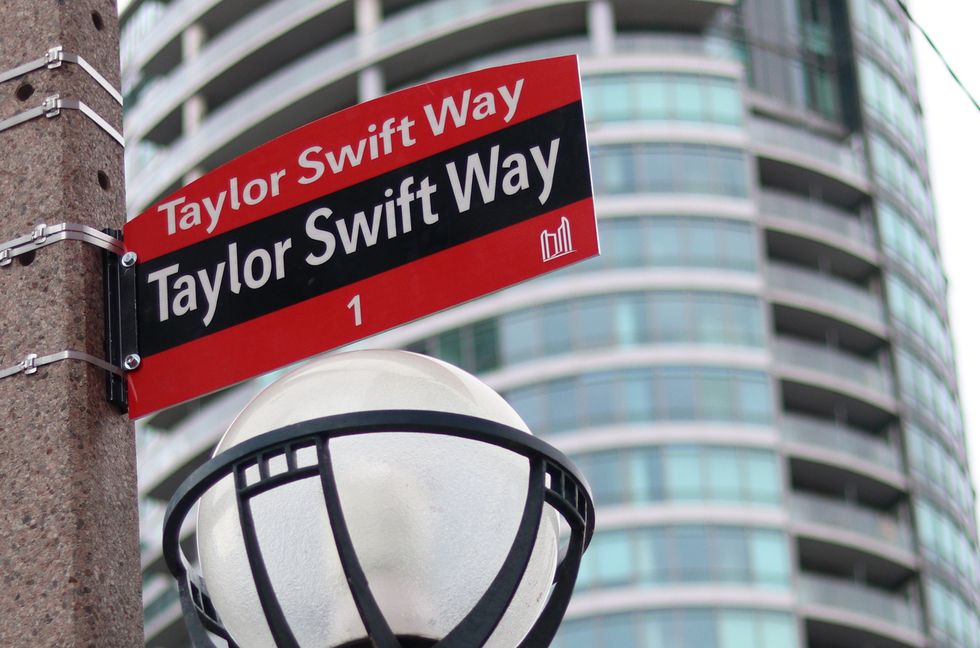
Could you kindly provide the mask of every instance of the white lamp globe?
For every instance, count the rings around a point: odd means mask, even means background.
[[[432,645],[457,625],[481,598],[501,568],[517,532],[528,491],[529,463],[525,457],[486,443],[443,435],[389,432],[337,437],[329,443],[338,493],[352,542],[374,598],[395,635],[417,645]],[[336,414],[392,409],[427,410],[481,417],[531,433],[516,412],[491,388],[460,369],[428,357],[401,351],[359,351],[322,357],[281,378],[258,395],[234,421],[218,445],[216,455],[243,441],[287,425]],[[304,648],[330,648],[361,643],[368,638],[343,572],[329,522],[318,475],[266,491],[249,500],[259,545],[277,600],[297,642]],[[227,631],[242,648],[272,648],[276,646],[261,606],[248,561],[232,475],[214,485],[200,500],[197,531],[200,564],[210,597]],[[531,628],[546,603],[557,562],[559,529],[556,511],[545,505],[529,563],[511,604],[485,646],[514,648]],[[298,452],[298,465],[316,465],[314,447]],[[285,470],[285,459],[270,462],[270,474]]]

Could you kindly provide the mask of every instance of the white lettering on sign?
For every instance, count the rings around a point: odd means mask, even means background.
[[[492,118],[508,124],[516,118],[524,86],[523,77],[484,91],[470,87],[406,111],[403,116],[376,116],[361,130],[319,143],[307,140],[298,147],[294,168],[227,178],[194,195],[167,199],[156,207],[169,235],[197,228],[210,234],[231,229],[241,224],[221,220],[240,211],[243,224],[261,215],[249,209],[266,203],[270,210],[281,203],[275,199],[293,190],[354,169],[385,156],[398,156],[417,143],[416,122],[426,123],[421,132],[428,137],[438,137]],[[214,323],[220,303],[231,309],[235,295],[269,288],[288,273],[287,255],[293,248],[293,239],[281,232],[275,241],[217,243],[211,257],[192,268],[189,261],[173,262],[145,275],[152,301],[155,296],[159,322],[195,314],[206,328]],[[429,176],[402,175],[381,186],[377,204],[346,205],[340,215],[322,202],[305,217],[305,237],[294,260],[313,267],[383,245],[387,241],[415,232],[419,234],[441,220],[436,199],[437,184]],[[444,211],[460,215],[505,196],[521,194],[546,206],[553,191],[561,141],[556,137],[516,151],[493,144],[469,155],[470,149],[441,164],[434,176],[440,185],[448,182],[453,199],[446,198]],[[359,293],[348,302],[356,326],[363,325]],[[290,233],[301,241],[302,234]]]
[[[401,234],[413,231],[413,205],[419,200],[421,223],[431,225],[439,221],[439,214],[432,210],[432,196],[438,187],[427,177],[420,179],[417,190],[413,190],[415,182],[414,176],[408,176],[401,181],[397,198],[392,187],[384,191],[385,201],[375,205],[369,210],[355,212],[349,222],[345,219],[328,220],[333,216],[333,211],[325,207],[314,210],[307,218],[305,229],[308,238],[323,244],[323,250],[317,254],[308,254],[305,258],[306,263],[313,266],[321,265],[329,260],[336,250],[338,235],[344,253],[349,255],[364,247],[371,247],[376,244],[383,228],[387,239],[392,239]],[[332,223],[337,235],[327,229]]]
[[[230,269],[228,273],[228,290],[238,294],[243,286],[238,277],[244,278],[244,285],[251,289],[263,288],[273,277],[277,280],[285,278],[285,254],[292,246],[292,240],[288,238],[274,244],[271,252],[263,248],[254,249],[246,255],[243,264],[239,264],[238,243],[230,243],[227,248],[227,259],[217,263],[210,271],[206,268],[193,273],[179,274],[180,264],[173,264],[147,274],[148,284],[156,284],[159,321],[167,321],[171,315],[179,317],[198,310],[198,295],[202,296],[207,308],[202,320],[206,327],[212,322],[218,303],[226,268]]]
[[[380,132],[376,123],[368,126],[368,135],[363,137],[354,144],[347,144],[334,151],[323,152],[323,146],[312,146],[301,152],[298,159],[299,167],[311,173],[298,178],[297,182],[304,185],[318,181],[324,174],[328,165],[332,174],[340,174],[346,169],[357,167],[366,159],[375,160],[382,156],[390,155],[393,151],[394,136],[398,133],[400,146],[409,147],[415,144],[417,140],[410,134],[415,121],[406,116],[398,120],[392,117],[383,121]]]
[[[529,189],[530,183],[526,156],[521,153],[515,153],[507,156],[501,164],[499,160],[499,145],[494,145],[490,150],[486,165],[482,154],[474,153],[467,157],[464,175],[465,179],[461,182],[455,161],[446,165],[451,187],[460,213],[468,211],[471,205],[474,179],[477,184],[484,204],[492,202],[496,198],[498,166],[506,171],[500,181],[501,190],[507,195],[513,195],[519,191]],[[560,139],[556,138],[551,141],[547,161],[538,145],[530,148],[530,154],[543,186],[537,200],[543,205],[551,194]]]
[[[285,168],[271,173],[267,178],[255,178],[246,183],[243,190],[239,190],[239,179],[235,177],[230,178],[228,189],[220,191],[216,196],[204,196],[200,202],[188,202],[185,196],[161,203],[156,211],[166,213],[167,235],[174,235],[178,230],[183,231],[202,225],[202,204],[208,219],[206,230],[209,234],[214,231],[227,204],[234,211],[238,211],[243,203],[250,206],[257,205],[267,198],[281,195],[281,181],[286,174]]]
[[[357,167],[369,160],[375,160],[393,153],[398,147],[407,148],[415,145],[417,141],[412,131],[417,121],[408,116],[386,118],[383,122],[370,124],[367,128],[367,133],[355,141],[327,151],[320,145],[309,146],[297,155],[297,164],[301,171],[296,181],[302,186],[317,182],[328,173],[336,175]],[[516,81],[512,87],[501,85],[493,92],[482,92],[475,95],[471,89],[466,89],[461,95],[445,97],[437,108],[432,104],[425,104],[422,108],[433,136],[443,135],[449,127],[461,128],[471,121],[480,121],[503,112],[502,120],[508,124],[515,116],[524,83],[523,78]]]
[[[179,264],[175,263],[149,273],[147,277],[148,284],[155,287],[160,322],[197,311],[202,304],[207,306],[201,320],[207,327],[213,320],[222,290],[238,295],[244,290],[256,290],[286,277],[286,254],[293,246],[292,238],[285,238],[268,247],[260,247],[246,252],[240,251],[238,242],[230,242],[225,249],[224,259],[207,268],[181,273]],[[369,209],[355,212],[348,219],[335,218],[331,208],[320,207],[309,214],[305,224],[306,237],[323,246],[303,258],[309,266],[319,266],[330,260],[339,248],[346,256],[409,232],[421,225],[432,225],[439,221],[439,215],[433,208],[433,197],[438,187],[427,176],[416,182],[415,176],[406,176],[396,186],[383,190],[384,200]],[[359,319],[359,302],[356,313]]]
[[[203,322],[207,327],[212,320],[217,305],[218,291],[220,287],[227,262],[223,261],[217,264],[213,278],[209,276],[204,270],[199,270],[197,273],[207,304],[207,310],[203,318]]]
[[[356,294],[347,304],[347,308],[353,310],[355,326],[361,326],[362,324],[361,305],[360,294]]]
[[[453,125],[457,128],[462,128],[470,118],[475,121],[483,120],[498,113],[495,96],[492,92],[484,92],[472,97],[472,90],[467,88],[458,99],[450,96],[443,99],[438,115],[431,104],[427,104],[423,107],[431,132],[437,136],[443,134],[447,126],[447,118],[451,117]],[[513,91],[504,86],[500,86],[496,90],[508,110],[503,118],[505,123],[509,123],[515,114],[524,82],[523,77],[515,83]]]
[[[417,144],[414,128],[421,115],[416,107],[414,115],[392,116],[370,124],[357,140],[331,148],[315,144],[306,147],[296,155],[295,186],[315,183],[329,174],[336,175]],[[290,188],[284,181],[287,176],[287,169],[281,169],[264,176],[242,180],[238,177],[229,177],[227,187],[216,193],[193,200],[184,195],[159,204],[156,209],[165,219],[167,236],[201,227],[209,234],[214,232],[224,216],[278,197]],[[522,77],[511,84],[501,85],[491,91],[475,92],[471,87],[437,102],[422,105],[421,110],[432,136],[440,136],[452,130],[496,116],[509,124],[516,115],[524,84]],[[527,161],[513,155],[503,161],[504,179],[503,190],[509,193],[527,188]],[[364,214],[356,218],[346,240],[353,242],[356,238],[371,239],[377,230],[375,215]],[[466,171],[467,197],[474,177],[479,183],[484,201],[492,200],[492,192],[488,193],[486,182],[494,184],[487,175],[473,176],[479,170],[469,162]],[[384,207],[381,212],[388,224],[386,231],[390,239],[395,231],[389,211]],[[401,212],[403,223],[407,222],[404,208],[407,194],[402,193],[396,205]],[[491,171],[478,169],[496,176],[496,160]],[[229,266],[230,276],[238,280],[240,273],[236,275]],[[544,192],[544,201],[550,191],[550,184]]]
[[[495,117],[508,124],[516,117],[525,80],[521,78],[487,91],[478,92],[471,87],[439,101],[416,106],[406,114],[379,119],[367,125],[366,130],[353,134],[357,139],[344,144],[317,144],[312,142],[295,156],[296,166],[288,176],[295,179],[292,188],[317,182],[328,175],[337,175],[356,168],[369,161],[392,155],[417,144],[414,128],[418,120],[426,122],[431,134],[436,137],[471,124]],[[290,192],[285,168],[254,178],[229,177],[225,188],[206,196],[197,194],[172,198],[157,205],[156,210],[163,218],[168,236],[201,227],[210,235],[215,232],[223,217],[247,207],[254,207]],[[510,156],[502,164],[506,173],[502,189],[509,192],[526,189],[527,176],[526,161]],[[348,240],[353,242],[355,236],[368,239],[376,229],[373,218],[365,214],[355,222],[358,229],[348,232]],[[484,184],[491,180],[485,173],[482,178],[472,175],[478,169],[467,164],[467,197],[474,177],[479,181],[484,201],[492,200]],[[387,233],[390,238],[395,230],[388,212],[383,209],[382,214],[388,221]],[[395,205],[401,210],[405,204],[404,199]],[[185,301],[188,309],[193,301],[189,296]],[[544,191],[546,201],[550,186]],[[229,266],[229,276],[235,276]]]

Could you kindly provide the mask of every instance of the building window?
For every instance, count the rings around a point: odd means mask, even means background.
[[[535,433],[557,433],[590,426],[634,422],[638,411],[648,414],[650,421],[714,420],[745,423],[764,424],[771,420],[771,402],[769,381],[765,373],[757,371],[706,367],[652,367],[581,375],[510,390],[504,394]],[[610,400],[597,407],[587,393],[601,383],[604,393],[610,395]],[[723,390],[723,407],[718,406],[719,390]],[[644,401],[642,411],[636,400]]]
[[[890,60],[894,61],[910,80],[914,74],[914,65],[911,55],[912,47],[898,18],[891,13],[880,0],[851,0],[851,16],[858,33],[865,37]]]
[[[593,184],[597,194],[649,193],[688,193],[747,197],[747,181],[745,155],[742,150],[719,146],[678,143],[639,143],[608,145],[593,148],[591,155]]]
[[[593,123],[632,121],[636,122],[683,121],[732,125],[743,123],[743,106],[736,79],[721,76],[656,72],[586,76],[583,80],[583,100],[587,121]]]
[[[596,532],[590,551],[585,554],[576,586],[578,591],[625,586],[662,586],[670,584],[731,583],[770,588],[786,588],[789,584],[789,570],[787,540],[784,532],[774,529],[727,526],[680,525]]]
[[[632,292],[595,296],[537,306],[512,312],[464,326],[408,345],[410,350],[440,358],[470,371],[479,373],[548,356],[599,348],[623,348],[643,344],[707,344],[760,348],[766,343],[761,302],[756,297],[743,294],[677,290]],[[724,385],[728,378],[723,374],[714,375],[705,373],[704,408],[723,417],[729,406]]]
[[[975,506],[972,488],[968,474],[956,459],[956,455],[941,442],[933,438],[921,428],[906,421],[906,436],[908,447],[907,453],[913,473],[918,479],[932,485],[938,493],[949,494],[951,503],[955,503],[962,515],[970,516],[974,514]]]
[[[768,450],[753,448],[683,444],[669,445],[609,450],[573,455],[573,459],[583,472],[593,489],[593,495],[598,506],[683,502],[709,502],[713,504],[756,505],[777,505],[782,499],[782,485],[778,461],[774,453]]]
[[[688,267],[721,268],[743,271],[754,271],[757,266],[757,254],[755,230],[752,224],[736,220],[707,217],[646,216],[642,217],[622,217],[599,221],[599,237],[602,244],[602,255],[559,271],[551,276],[592,271],[598,269],[640,267]]]
[[[911,270],[910,275],[923,278],[936,296],[945,296],[946,282],[940,262],[927,237],[913,221],[888,202],[879,199],[877,203],[878,226],[884,248],[889,257],[898,261]]]
[[[961,595],[943,583],[933,578],[926,578],[926,594],[930,616],[932,631],[947,641],[954,642],[959,645],[974,647],[978,645],[976,639],[980,634],[980,618],[975,607],[964,599]]]
[[[796,648],[798,644],[796,623],[792,615],[785,612],[745,609],[691,608],[672,609],[668,608],[569,620],[562,624],[552,648],[619,647],[674,648]]]
[[[899,325],[949,367],[953,367],[953,350],[951,337],[945,324],[933,305],[917,290],[894,274],[885,276],[889,309]]]
[[[946,381],[939,377],[929,366],[907,350],[898,347],[895,354],[902,395],[906,401],[919,407],[918,413],[923,413],[932,420],[940,423],[947,440],[952,446],[957,447],[963,443],[964,437],[962,418],[958,404]]]
[[[869,137],[871,155],[876,179],[880,182],[895,196],[903,198],[930,226],[935,227],[935,220],[932,200],[923,178],[913,163],[884,137],[873,132]]]
[[[924,498],[915,498],[916,524],[919,538],[925,549],[925,555],[934,562],[942,564],[953,573],[960,574],[967,583],[974,584],[978,582],[978,568],[975,547],[967,532],[950,516]]]

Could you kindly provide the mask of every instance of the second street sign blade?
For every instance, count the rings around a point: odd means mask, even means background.
[[[313,122],[255,149],[167,197],[126,225],[125,246],[138,254],[137,283],[140,367],[128,375],[130,415],[138,417],[598,254],[598,245],[577,59],[569,56],[482,70],[403,90]]]

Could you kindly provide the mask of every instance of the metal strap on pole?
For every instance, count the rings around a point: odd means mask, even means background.
[[[48,109],[46,102],[40,106],[24,111],[6,119],[0,121],[0,131],[6,130],[20,124],[45,115]]]
[[[49,49],[44,56],[6,71],[0,73],[0,83],[8,81],[42,68],[52,69],[60,67],[63,62],[68,62],[76,64],[98,83],[115,100],[122,106],[123,98],[120,92],[109,83],[95,68],[79,55],[64,52],[63,46],[59,45]]]
[[[49,53],[44,56],[6,71],[0,73],[0,83],[14,79],[41,68],[47,67],[49,60],[51,49]]]
[[[17,114],[0,122],[0,132],[42,116],[52,118],[60,114],[61,109],[71,109],[79,111],[91,120],[120,144],[124,146],[124,137],[103,118],[86,104],[78,100],[70,99],[61,99],[59,95],[51,95],[39,106]]]
[[[116,140],[119,144],[125,146],[124,136],[116,130],[102,117],[86,104],[78,100],[56,98],[57,105],[57,109],[71,109],[78,110],[85,115]]]
[[[55,48],[58,52],[59,60],[71,62],[76,64],[86,72],[115,99],[121,107],[123,104],[123,98],[120,92],[115,88],[93,67],[83,58],[78,55],[64,52],[60,46]]]
[[[20,374],[28,375],[36,373],[38,367],[65,360],[76,360],[85,362],[116,375],[123,376],[125,372],[120,368],[112,365],[101,359],[84,352],[67,350],[40,357],[33,353],[29,354],[20,362],[13,366],[0,370],[0,379]]]
[[[90,244],[118,255],[123,254],[123,246],[121,241],[91,227],[82,224],[72,223],[62,223],[51,226],[41,223],[31,233],[0,244],[0,267],[9,266],[13,258],[63,240],[76,240]]]

